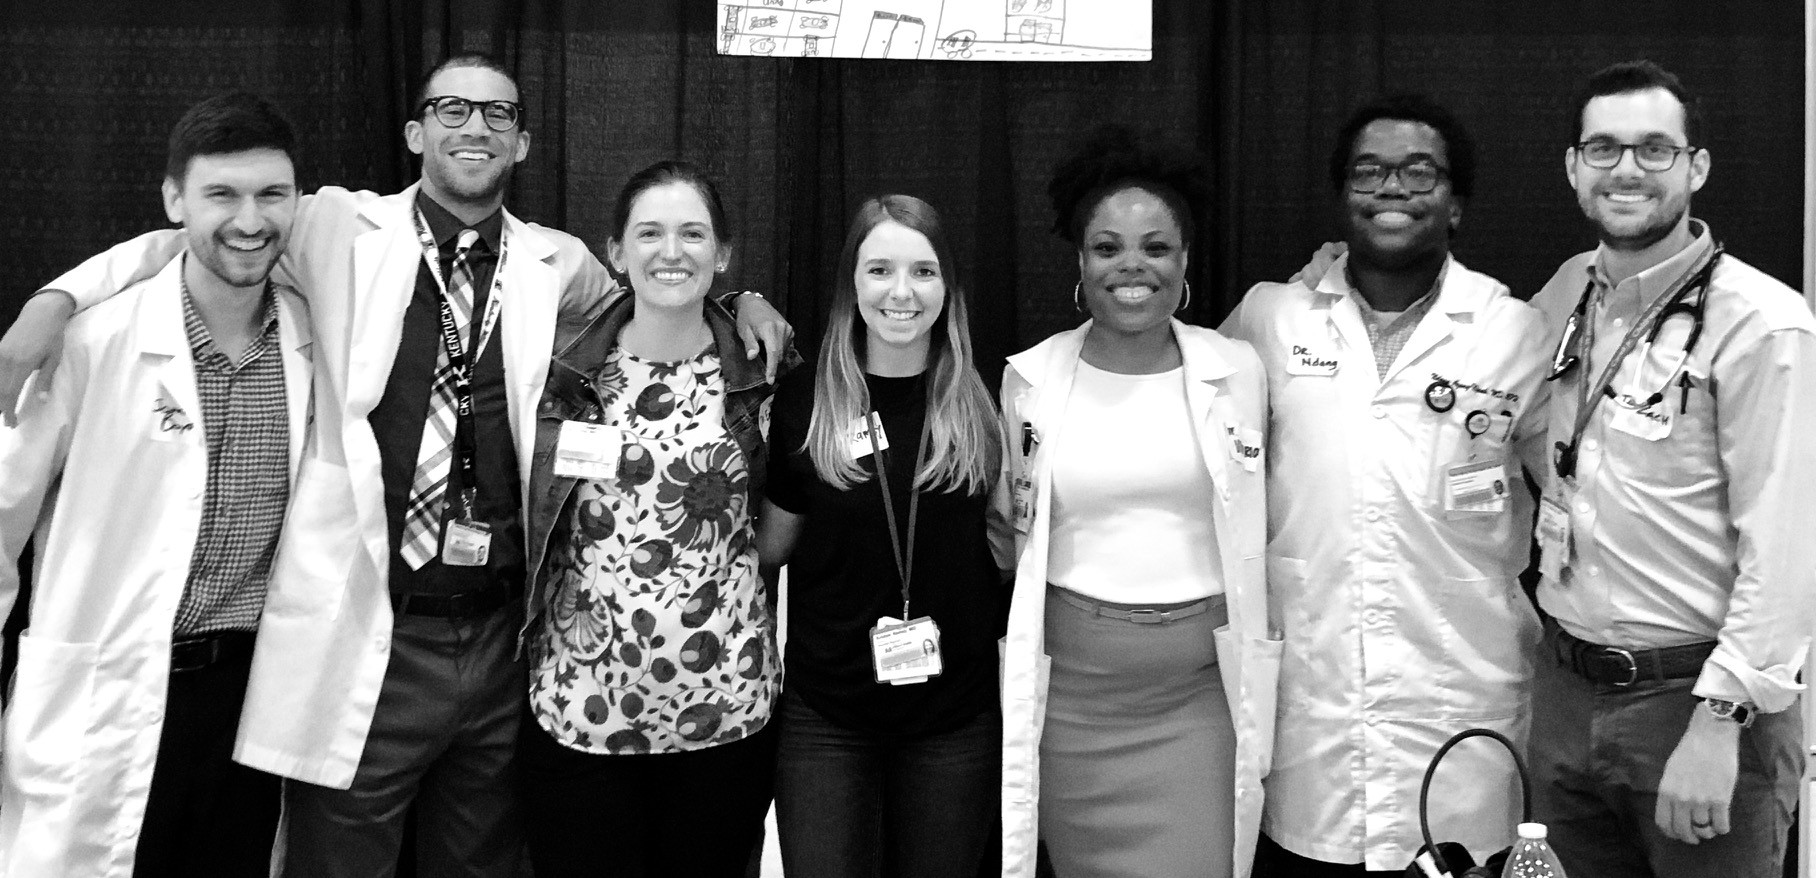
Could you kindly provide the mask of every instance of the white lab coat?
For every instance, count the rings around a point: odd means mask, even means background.
[[[208,467],[204,421],[183,314],[180,259],[171,259],[158,275],[71,322],[49,394],[25,399],[18,428],[0,430],[0,618],[11,609],[19,590],[16,561],[35,527],[37,541],[29,627],[19,640],[19,660],[0,753],[0,876],[130,876],[157,755],[167,688],[173,627],[201,522]],[[278,289],[279,339],[287,400],[289,468],[293,488],[310,420],[313,346],[306,308],[294,292]]]
[[[1420,844],[1416,807],[1422,774],[1436,749],[1454,732],[1480,725],[1524,741],[1531,656],[1538,634],[1537,617],[1515,579],[1527,562],[1532,510],[1514,444],[1543,442],[1544,421],[1536,403],[1548,359],[1540,315],[1494,280],[1450,261],[1436,300],[1383,380],[1379,378],[1364,323],[1345,276],[1346,256],[1331,268],[1315,291],[1297,283],[1256,285],[1226,322],[1224,331],[1252,343],[1268,371],[1271,406],[1268,423],[1269,587],[1285,633],[1274,769],[1270,776],[1264,832],[1293,852],[1329,862],[1366,862],[1368,870],[1403,870]],[[1447,756],[1432,793],[1434,838],[1464,842],[1479,858],[1510,842],[1520,798],[1510,756],[1486,741],[1457,748]],[[1446,468],[1469,460],[1502,462],[1509,496],[1498,512],[1445,512]],[[1452,409],[1438,413],[1426,404],[1426,391],[1438,377],[1458,383]],[[1486,432],[1471,439],[1464,422],[1476,410],[1489,416]]]
[[[1230,625],[1217,630],[1215,645],[1236,732],[1234,875],[1244,878],[1249,875],[1262,806],[1261,778],[1268,773],[1273,734],[1275,683],[1281,644],[1271,637],[1263,561],[1265,518],[1264,476],[1258,456],[1246,468],[1231,436],[1257,436],[1264,422],[1266,391],[1264,373],[1250,348],[1207,329],[1172,321],[1187,382],[1187,402],[1216,495],[1208,498],[1217,534],[1234,536],[1220,551]],[[1064,438],[1055,434],[1070,393],[1082,344],[1091,324],[1086,325],[1057,335],[1009,359],[1002,394],[1009,446],[1001,490],[1010,490],[1019,478],[1033,482],[1032,508],[1026,521],[1017,518],[1015,584],[1003,656],[1002,700],[1004,719],[1002,806],[1004,878],[1032,878],[1038,829],[1039,747],[1046,707],[1048,659],[1043,646],[1051,495],[1051,449]],[[1024,457],[1024,424],[1040,439],[1031,457]]]
[[[324,375],[337,402],[318,411],[320,440],[304,461],[274,565],[235,753],[238,762],[287,777],[334,788],[349,788],[358,767],[388,662],[392,619],[388,588],[389,547],[378,447],[367,417],[384,394],[423,253],[412,219],[417,185],[387,197],[328,186],[304,198],[278,274],[308,297]],[[536,412],[552,351],[558,312],[572,314],[593,309],[610,283],[603,269],[578,240],[561,232],[524,223],[505,213],[506,248],[498,336],[506,374],[508,407],[517,442],[521,482],[528,489]],[[52,283],[87,305],[149,262],[168,257],[169,232],[158,232],[118,246]]]

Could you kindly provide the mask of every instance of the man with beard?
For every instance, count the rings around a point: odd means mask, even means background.
[[[1807,547],[1815,527],[1816,323],[1798,293],[1722,251],[1711,228],[1690,216],[1690,198],[1708,179],[1711,163],[1697,104],[1674,75],[1644,60],[1611,66],[1591,76],[1577,95],[1564,168],[1601,245],[1566,262],[1533,301],[1546,315],[1554,353],[1549,421],[1553,453],[1540,512],[1541,606],[1551,618],[1539,663],[1532,740],[1536,812],[1572,874],[1687,876],[1778,874],[1802,763],[1797,675],[1805,659],[1816,575]]]
[[[408,148],[423,157],[421,183],[385,198],[328,186],[302,199],[294,244],[279,268],[309,298],[336,404],[320,411],[322,442],[306,463],[273,575],[275,602],[260,639],[311,666],[249,701],[238,759],[302,782],[286,784],[285,876],[390,876],[398,860],[406,814],[415,806],[420,873],[437,876],[512,876],[522,858],[512,758],[528,679],[517,649],[524,577],[522,498],[542,390],[558,330],[582,326],[602,305],[611,280],[582,242],[564,233],[519,221],[502,207],[512,169],[530,150],[517,84],[495,59],[467,54],[446,60],[425,77],[404,132]],[[169,258],[168,242],[147,236],[94,259],[51,284],[85,304],[110,290],[111,278]],[[787,327],[772,319],[766,341],[773,371]],[[756,334],[744,330],[753,357]]]
[[[1515,447],[1540,444],[1544,434],[1536,403],[1545,360],[1539,314],[1496,281],[1462,266],[1448,251],[1473,185],[1475,149],[1465,129],[1444,109],[1423,96],[1395,96],[1361,107],[1339,133],[1329,164],[1346,250],[1316,285],[1263,283],[1249,292],[1222,329],[1253,344],[1269,372],[1269,587],[1285,628],[1277,728],[1256,874],[1285,878],[1401,874],[1421,844],[1416,805],[1424,767],[1445,740],[1460,730],[1483,725],[1522,741],[1527,723],[1526,690],[1539,624],[1516,579],[1527,558],[1531,500],[1521,485]],[[1447,756],[1432,817],[1436,834],[1482,852],[1505,845],[1518,814],[1517,776],[1504,752],[1466,747]]]
[[[157,274],[71,322],[50,390],[27,401],[17,428],[0,433],[0,617],[10,610],[20,590],[16,561],[36,526],[37,566],[29,620],[5,721],[4,773],[0,773],[0,875],[266,875],[279,808],[279,778],[232,762],[232,751],[283,516],[308,433],[313,351],[309,316],[296,292],[271,282],[271,271],[290,238],[297,204],[291,125],[271,104],[243,92],[204,100],[187,111],[171,132],[163,197],[178,252]],[[298,667],[279,655],[273,666],[292,673]]]

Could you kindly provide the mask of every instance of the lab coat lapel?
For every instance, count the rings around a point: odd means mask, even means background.
[[[373,226],[354,239],[355,315],[347,405],[355,421],[369,414],[382,397],[400,342],[404,315],[415,289],[415,276],[423,254],[410,216],[418,188],[415,184],[398,194],[378,199],[361,208],[359,217]]]
[[[286,391],[290,485],[294,490],[305,442],[314,419],[313,389],[313,338],[305,313],[294,304],[299,300],[278,293],[277,304],[279,312],[279,339],[283,362]]]
[[[195,426],[186,430],[172,430],[181,441],[200,442],[204,426],[195,375],[193,355],[189,347],[183,305],[182,271],[186,256],[186,252],[171,262],[148,282],[154,288],[146,297],[137,317],[141,351],[146,357],[163,360],[156,373],[160,388],[158,400],[149,402],[163,411],[168,407],[177,411],[165,417],[164,424],[184,422]]]
[[[543,235],[505,211],[506,257],[502,280],[499,333],[507,387],[507,405],[516,445],[521,485],[528,491],[536,428],[535,414],[550,362],[561,287],[559,274],[552,261],[558,249]]]

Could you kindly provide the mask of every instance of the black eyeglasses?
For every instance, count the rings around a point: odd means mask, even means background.
[[[508,132],[517,126],[522,106],[514,102],[501,100],[487,101],[475,101],[456,96],[437,96],[426,99],[419,108],[419,113],[432,108],[435,116],[445,127],[458,128],[465,125],[474,109],[479,109],[487,128],[497,132]]]
[[[1397,176],[1401,185],[1407,193],[1420,194],[1434,190],[1439,182],[1447,178],[1448,170],[1430,161],[1419,159],[1396,165],[1386,165],[1376,162],[1358,162],[1351,165],[1348,172],[1348,184],[1351,191],[1361,194],[1376,193],[1390,176]]]
[[[1636,144],[1627,144],[1608,138],[1596,138],[1573,144],[1579,156],[1588,167],[1599,169],[1612,169],[1620,163],[1626,152],[1631,151],[1639,168],[1651,172],[1667,171],[1673,167],[1679,154],[1696,151],[1694,146],[1680,146],[1664,141],[1648,141]]]

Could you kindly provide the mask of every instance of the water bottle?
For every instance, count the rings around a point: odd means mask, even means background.
[[[1554,852],[1547,843],[1547,827],[1540,823],[1520,823],[1517,830],[1519,838],[1507,860],[1502,874],[1504,878],[1565,878],[1565,873]]]

